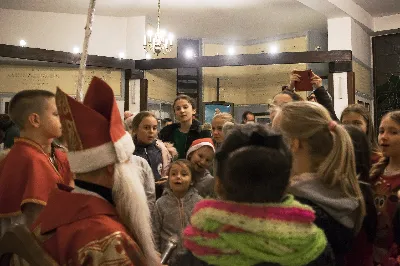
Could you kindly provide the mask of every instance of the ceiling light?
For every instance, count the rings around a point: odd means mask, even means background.
[[[161,7],[160,0],[158,0],[158,7],[157,24],[157,28],[154,37],[152,31],[147,33],[147,37],[145,34],[144,38],[144,42],[143,46],[147,53],[148,52],[154,53],[158,56],[161,53],[166,54],[171,51],[172,51],[172,38],[167,38],[167,32],[164,30],[160,30],[160,21]]]
[[[277,45],[271,45],[269,48],[269,53],[274,54],[278,53],[279,50]]]
[[[185,57],[189,59],[194,57],[194,53],[192,49],[187,49],[185,52]]]
[[[150,53],[146,53],[145,59],[146,58],[147,59],[151,59],[152,57]]]
[[[228,50],[228,54],[230,55],[234,55],[235,53],[235,48],[234,47],[230,47]]]
[[[118,55],[119,58],[122,59],[126,56],[125,55],[124,52],[120,52]]]
[[[80,51],[79,47],[75,46],[73,49],[73,53],[76,54],[78,54]]]
[[[20,45],[20,46],[24,47],[28,44],[27,43],[25,40],[21,39],[19,43]]]

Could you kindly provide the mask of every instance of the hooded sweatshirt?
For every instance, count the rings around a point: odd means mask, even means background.
[[[338,189],[330,188],[321,182],[322,180],[312,173],[307,173],[294,177],[290,186],[288,192],[292,194],[301,202],[310,206],[315,210],[316,216],[315,224],[323,229],[332,248],[336,259],[336,265],[344,265],[344,258],[351,248],[352,241],[355,233],[354,229],[355,225],[359,219],[364,219],[361,216],[361,211],[358,200],[347,196]]]
[[[194,187],[191,187],[183,198],[177,198],[174,194],[169,187],[165,188],[163,196],[156,202],[153,213],[153,232],[156,248],[158,252],[163,253],[168,245],[169,238],[176,235],[179,239],[177,247],[174,251],[169,262],[169,265],[173,265],[177,255],[184,251],[182,243],[182,235],[183,231],[188,224],[194,207],[202,198]]]
[[[197,190],[199,195],[204,198],[211,197],[215,197],[214,188],[215,180],[214,178],[208,170],[205,170],[203,174],[199,174],[195,175],[196,180],[195,187]]]

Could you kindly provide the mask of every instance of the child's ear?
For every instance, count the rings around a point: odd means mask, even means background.
[[[32,113],[28,116],[28,120],[31,125],[36,128],[39,128],[40,126],[40,116],[36,113]]]

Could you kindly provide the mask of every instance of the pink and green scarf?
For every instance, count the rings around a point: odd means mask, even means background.
[[[199,259],[213,265],[252,265],[264,262],[276,263],[282,265],[304,265],[316,259],[325,249],[327,242],[324,232],[313,223],[315,216],[311,207],[301,204],[294,200],[293,196],[288,195],[282,203],[276,204],[250,204],[213,200],[203,200],[195,206],[191,220],[191,225],[184,230],[184,245]]]

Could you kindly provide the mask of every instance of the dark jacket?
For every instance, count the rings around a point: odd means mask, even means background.
[[[336,115],[335,112],[331,95],[328,92],[323,86],[321,86],[313,91],[314,94],[318,103],[324,106],[329,112],[332,119],[336,121],[340,121],[339,120]]]
[[[337,266],[345,265],[345,257],[350,250],[352,246],[352,242],[354,237],[354,233],[353,229],[347,227],[337,221],[322,208],[310,200],[303,198],[296,197],[296,200],[304,204],[308,205],[314,209],[316,218],[314,222],[316,225],[324,231],[328,241],[333,251],[336,263]]]
[[[159,181],[161,177],[161,172],[163,165],[162,151],[156,146],[156,140],[153,141],[153,143],[147,145],[139,144],[137,140],[136,135],[133,139],[135,146],[135,150],[133,154],[140,157],[144,158],[147,161],[151,168],[154,176],[155,181]]]
[[[211,265],[199,259],[193,255],[190,251],[186,251],[185,253],[179,256],[177,261],[176,266],[209,266]],[[324,252],[315,260],[308,264],[306,265],[309,266],[333,266],[335,265],[335,261],[332,250],[331,249],[329,245],[328,245]],[[263,262],[253,266],[279,266],[279,264],[266,262]],[[170,265],[173,266],[175,265]]]
[[[207,130],[202,130],[200,121],[194,119],[191,126],[189,131],[188,134],[185,147],[185,154],[194,140],[202,138],[211,138],[211,131]],[[180,127],[180,123],[174,123],[172,124],[167,126],[162,129],[159,134],[159,139],[163,141],[163,142],[167,142],[174,143],[174,131]]]

